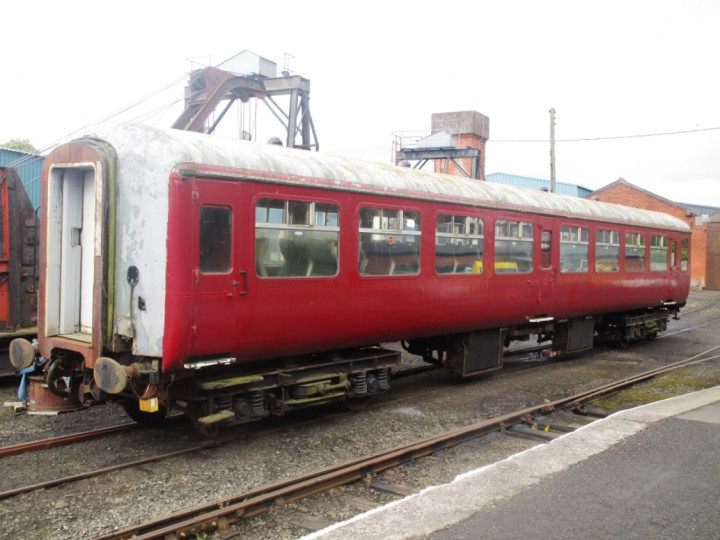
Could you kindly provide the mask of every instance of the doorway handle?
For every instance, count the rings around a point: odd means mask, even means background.
[[[247,294],[248,290],[248,275],[247,271],[239,271],[238,274],[244,279],[241,281],[233,281],[232,283],[233,287],[236,287],[244,283],[244,288],[240,291],[240,295],[242,295],[243,296]]]

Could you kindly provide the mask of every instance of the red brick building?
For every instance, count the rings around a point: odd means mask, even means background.
[[[709,215],[701,214],[691,206],[671,201],[636,186],[619,177],[618,180],[589,194],[585,198],[593,198],[601,201],[661,212],[677,217],[687,223],[692,228],[691,255],[691,283],[694,288],[720,288],[720,269],[716,263],[718,255],[715,251],[717,242],[716,235],[717,224],[712,224]]]

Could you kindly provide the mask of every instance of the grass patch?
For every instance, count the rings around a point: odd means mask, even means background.
[[[65,461],[60,463],[60,466],[66,469],[73,470],[80,470],[83,468],[84,464],[80,462],[74,461]]]
[[[704,375],[691,370],[680,370],[656,377],[646,382],[638,384],[601,399],[594,402],[595,406],[611,411],[629,408],[650,403],[671,397],[681,395],[715,386],[720,385],[720,375]]]

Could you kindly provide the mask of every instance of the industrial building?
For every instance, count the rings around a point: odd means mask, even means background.
[[[692,229],[691,258],[691,285],[695,288],[720,290],[720,207],[692,205],[674,202],[632,184],[622,177],[614,182],[589,194],[587,198],[639,208],[667,213],[685,221]]]
[[[20,179],[35,209],[39,208],[41,197],[41,176],[44,159],[43,156],[0,147],[0,167],[10,167],[15,168]]]

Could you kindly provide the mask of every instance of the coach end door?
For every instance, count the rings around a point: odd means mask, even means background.
[[[45,336],[63,335],[77,340],[91,342],[93,330],[93,318],[96,238],[96,201],[95,170],[88,167],[52,168],[49,185],[46,238],[47,281],[45,285],[46,305]]]
[[[241,224],[240,205],[242,184],[237,182],[193,179],[193,227],[196,236],[193,245],[195,265],[192,270],[192,315],[190,355],[195,356],[223,354],[229,354],[233,349],[241,299],[247,294],[248,284],[243,258],[247,256],[239,243]]]
[[[535,314],[539,317],[552,314],[555,303],[555,291],[558,275],[556,247],[558,239],[555,236],[551,220],[547,219],[541,219],[537,228],[536,236],[537,234],[536,243],[537,247],[535,256],[537,261],[535,267],[538,274],[538,280],[536,291],[538,305],[543,306],[543,313]]]

